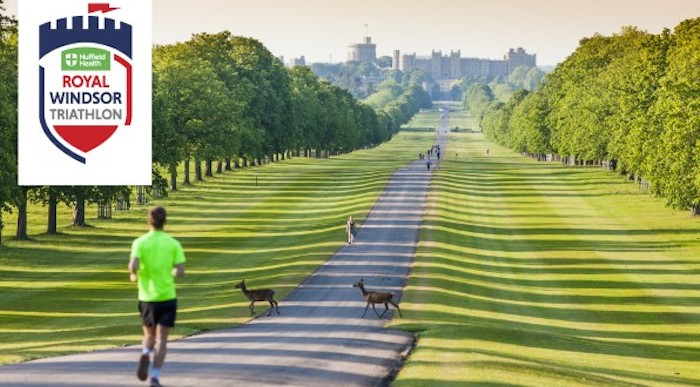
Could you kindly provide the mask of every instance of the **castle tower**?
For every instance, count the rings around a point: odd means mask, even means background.
[[[404,54],[401,56],[400,69],[401,71],[406,72],[410,71],[416,68],[416,54],[414,53],[412,54]]]
[[[364,37],[364,43],[360,43],[350,44],[348,47],[347,61],[370,62],[376,62],[376,44],[371,43],[371,37]]]
[[[461,51],[459,50],[455,52],[453,51],[450,52],[450,71],[449,69],[450,78],[455,79],[462,77],[461,64]]]
[[[400,70],[400,51],[398,50],[394,50],[393,52],[392,69],[398,70],[399,68]]]
[[[430,71],[431,75],[434,79],[438,79],[442,78],[441,76],[442,62],[442,51],[431,51],[431,62]]]
[[[522,47],[518,47],[517,49],[510,49],[506,59],[508,63],[508,73],[512,73],[517,67],[523,66],[532,67],[536,67],[536,54],[531,55],[526,53]]]

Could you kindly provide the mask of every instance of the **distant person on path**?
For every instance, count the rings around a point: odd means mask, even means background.
[[[137,372],[137,377],[143,381],[147,380],[151,353],[153,356],[153,365],[150,382],[150,387],[160,387],[160,371],[164,363],[168,334],[170,329],[174,327],[177,308],[177,300],[175,288],[175,278],[184,276],[185,272],[184,264],[186,259],[180,242],[164,232],[164,225],[166,221],[166,210],[162,207],[155,207],[150,209],[148,218],[149,232],[136,239],[132,244],[130,261],[128,266],[131,282],[138,282],[138,306],[141,316],[144,337],[142,343],[142,354],[139,361]]]
[[[489,150],[487,147],[486,152],[486,154],[489,155]]]
[[[356,225],[354,221],[350,215],[346,223],[346,231],[348,235],[348,245],[354,244],[354,240],[356,235]]]

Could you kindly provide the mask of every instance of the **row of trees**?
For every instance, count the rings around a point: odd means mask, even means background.
[[[581,41],[577,50],[555,69],[534,92],[521,91],[514,94],[508,103],[492,103],[483,112],[483,129],[488,138],[517,151],[534,155],[554,154],[574,158],[580,163],[595,163],[604,160],[621,173],[647,180],[654,194],[665,197],[673,208],[692,208],[695,214],[700,211],[700,82],[700,19],[689,19],[679,24],[673,32],[666,30],[657,35],[626,26],[620,33],[609,36],[596,35]]]
[[[197,34],[189,41],[172,45],[153,47],[153,189],[163,192],[169,187],[176,191],[178,182],[190,184],[190,165],[194,165],[195,179],[202,180],[216,172],[283,159],[303,154],[321,156],[374,146],[391,138],[405,118],[402,114],[378,110],[357,101],[349,92],[320,79],[307,67],[286,68],[258,41],[224,32],[216,34]],[[85,226],[85,203],[100,203],[110,206],[116,198],[129,198],[131,187],[17,187],[17,39],[16,22],[3,17],[0,41],[0,164],[0,228],[3,211],[16,210],[18,214],[17,239],[27,239],[27,204],[33,202],[46,204],[48,209],[48,233],[56,233],[56,206],[63,202],[74,207],[73,225]],[[178,167],[184,164],[184,176],[178,180]]]

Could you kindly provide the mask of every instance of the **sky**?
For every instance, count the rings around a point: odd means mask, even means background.
[[[193,33],[229,31],[234,34],[255,38],[260,41],[276,56],[283,56],[286,62],[303,54],[308,62],[340,62],[346,60],[348,44],[361,42],[367,34],[377,46],[377,56],[392,55],[393,49],[428,57],[432,50],[441,50],[444,55],[459,50],[462,57],[502,59],[509,49],[522,47],[529,53],[537,54],[537,65],[557,65],[576,50],[581,39],[596,34],[610,35],[620,32],[623,26],[634,26],[658,35],[665,27],[672,30],[683,20],[700,17],[700,0],[433,0],[421,2],[385,0],[153,0],[153,41],[158,44],[168,44],[189,39]],[[5,0],[7,13],[17,15],[17,1],[33,2],[37,0]]]

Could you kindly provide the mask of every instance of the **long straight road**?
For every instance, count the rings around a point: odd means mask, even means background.
[[[238,327],[204,333],[169,343],[166,361],[160,381],[167,386],[379,386],[387,383],[414,341],[410,333],[383,328],[386,320],[379,320],[370,307],[365,318],[361,318],[365,305],[359,290],[351,285],[363,278],[368,290],[392,291],[399,301],[408,277],[416,250],[418,235],[432,174],[435,169],[428,170],[423,161],[416,161],[394,173],[386,189],[361,227],[355,244],[344,246],[311,276],[280,303],[281,316],[260,317]],[[141,351],[138,346],[121,348],[45,359],[0,367],[0,386],[145,386],[135,376],[136,363]],[[438,142],[444,150],[445,134],[439,134]],[[442,121],[439,133],[444,133],[447,126]],[[395,312],[392,307],[385,317],[390,319]]]

